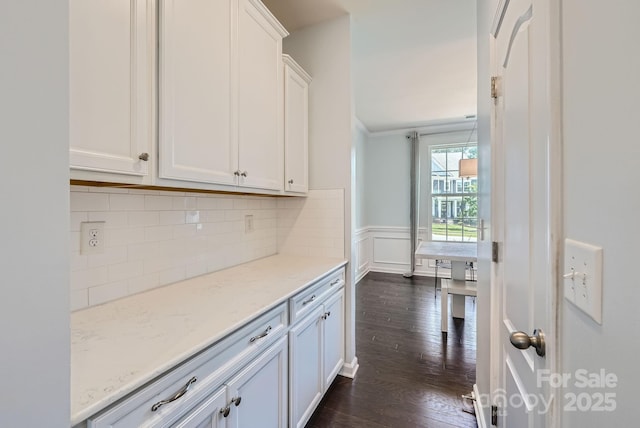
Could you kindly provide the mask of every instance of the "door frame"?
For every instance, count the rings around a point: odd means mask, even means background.
[[[561,8],[558,2],[551,0],[536,0],[535,7],[547,16],[546,41],[547,47],[545,60],[547,64],[548,116],[548,173],[547,180],[549,205],[547,231],[549,258],[549,269],[547,273],[551,287],[548,305],[550,309],[548,323],[551,328],[546,331],[548,367],[552,373],[561,373],[562,353],[560,331],[561,288],[562,244],[563,220],[562,195],[562,120],[561,111],[562,107],[561,90],[562,86],[561,61]],[[494,404],[495,392],[502,387],[500,376],[503,339],[497,332],[501,332],[501,304],[502,294],[497,282],[497,276],[501,267],[499,263],[491,263],[490,280],[491,297],[490,308],[491,338],[489,367],[479,367],[480,370],[489,369],[491,397],[490,401],[483,400],[482,404]],[[491,238],[495,241],[497,228],[502,220],[501,206],[496,203],[497,189],[501,189],[503,183],[499,181],[503,177],[502,172],[498,170],[500,162],[498,151],[494,150],[496,142],[495,130],[497,125],[495,103],[491,100],[490,121],[487,125],[491,133],[491,195],[485,195],[486,201],[491,207]],[[489,51],[478,54],[490,55],[490,76],[498,75],[499,65],[493,55],[496,37],[500,29],[504,15],[509,4],[509,0],[499,0],[490,29]],[[546,416],[546,426],[553,427],[560,427],[562,404],[556,395],[550,411]]]

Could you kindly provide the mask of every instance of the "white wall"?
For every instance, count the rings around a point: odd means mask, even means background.
[[[637,340],[640,327],[640,292],[637,269],[640,237],[639,216],[640,210],[638,162],[640,155],[638,120],[640,113],[640,83],[640,58],[637,45],[640,35],[637,19],[640,14],[640,3],[634,0],[617,0],[606,2],[586,2],[579,0],[564,0],[562,4],[563,84],[563,109],[564,231],[566,237],[599,245],[604,248],[602,326],[596,323],[565,300],[561,299],[562,321],[561,330],[562,372],[573,373],[579,368],[598,373],[601,368],[618,376],[618,387],[609,389],[576,389],[571,381],[567,392],[584,393],[608,392],[616,394],[616,412],[564,412],[562,427],[637,426],[637,388],[640,382],[637,359],[640,348]]]
[[[68,169],[68,0],[27,1],[11,0],[2,2],[0,9],[0,112],[0,194],[3,200],[0,215],[0,268],[1,274],[0,323],[3,327],[0,337],[0,377],[2,384],[0,395],[0,427],[69,427],[69,272],[68,240],[69,198]]]
[[[387,134],[371,134],[366,144],[365,167],[365,209],[369,226],[383,226],[408,227],[410,223],[409,211],[410,207],[410,142],[406,137],[409,131]]]
[[[283,51],[293,57],[311,76],[312,80],[309,90],[309,186],[313,189],[330,189],[347,188],[350,181],[350,154],[352,142],[351,68],[350,18],[346,15],[336,19],[309,27],[293,33],[283,40]]]
[[[351,23],[349,14],[341,17],[305,28],[290,35],[283,41],[283,51],[293,57],[312,77],[309,92],[309,188],[318,190],[327,189],[344,189],[344,226],[345,230],[344,251],[345,257],[352,259],[352,235],[355,222],[352,211],[354,178],[352,168],[355,154],[354,141],[352,136],[353,126],[352,86],[351,79]],[[355,270],[353,264],[349,264],[346,289],[346,355],[347,367],[343,374],[357,370],[357,360],[355,354]]]
[[[356,231],[369,224],[368,219],[368,210],[366,209],[366,196],[365,192],[366,174],[366,154],[368,134],[367,130],[361,122],[357,121],[354,131],[355,151],[355,185],[354,189],[355,195],[355,205],[353,208],[355,212],[355,229]]]

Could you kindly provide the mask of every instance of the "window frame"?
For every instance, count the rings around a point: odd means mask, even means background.
[[[449,170],[446,164],[443,176],[436,178],[433,177],[433,158],[434,150],[441,149],[450,149],[475,147],[477,150],[477,141],[471,141],[469,142],[464,142],[432,144],[428,144],[428,174],[429,186],[425,186],[427,191],[420,195],[427,198],[427,215],[426,240],[436,242],[451,242],[476,243],[478,239],[477,233],[478,221],[478,217],[477,212],[475,217],[460,217],[455,219],[460,219],[463,223],[468,220],[475,220],[476,228],[476,236],[474,240],[464,240],[464,231],[459,240],[450,240],[447,232],[444,239],[433,239],[434,203],[434,198],[441,196],[448,204],[451,198],[463,198],[471,196],[478,199],[477,176],[475,182],[476,187],[475,192],[464,192],[465,187],[470,187],[474,180],[466,180],[458,175],[451,177],[447,175],[450,171],[460,172],[457,170]],[[433,186],[436,180],[444,182],[442,188],[438,185],[439,192],[435,194]],[[444,190],[454,185],[456,192],[451,192]],[[462,193],[457,191],[460,185],[462,189]],[[450,183],[448,187],[446,183]],[[449,221],[448,217],[445,221]]]

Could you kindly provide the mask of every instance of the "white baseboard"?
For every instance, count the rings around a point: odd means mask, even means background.
[[[476,399],[473,402],[478,428],[488,428],[487,424],[486,424],[484,408],[482,406],[482,400],[477,399],[479,398],[480,394],[476,383],[473,386],[473,395]]]
[[[345,363],[339,373],[339,375],[353,379],[353,377],[354,379],[359,368],[358,360],[357,357],[353,357],[355,358],[349,363]]]

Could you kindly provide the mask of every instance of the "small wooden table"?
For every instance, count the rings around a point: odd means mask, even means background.
[[[450,260],[452,265],[451,274],[452,279],[466,281],[466,262],[477,262],[477,243],[453,242],[422,241],[415,252],[416,259]],[[456,318],[464,318],[465,295],[454,294],[453,299],[452,316]],[[442,298],[443,302],[447,302],[449,298]]]

